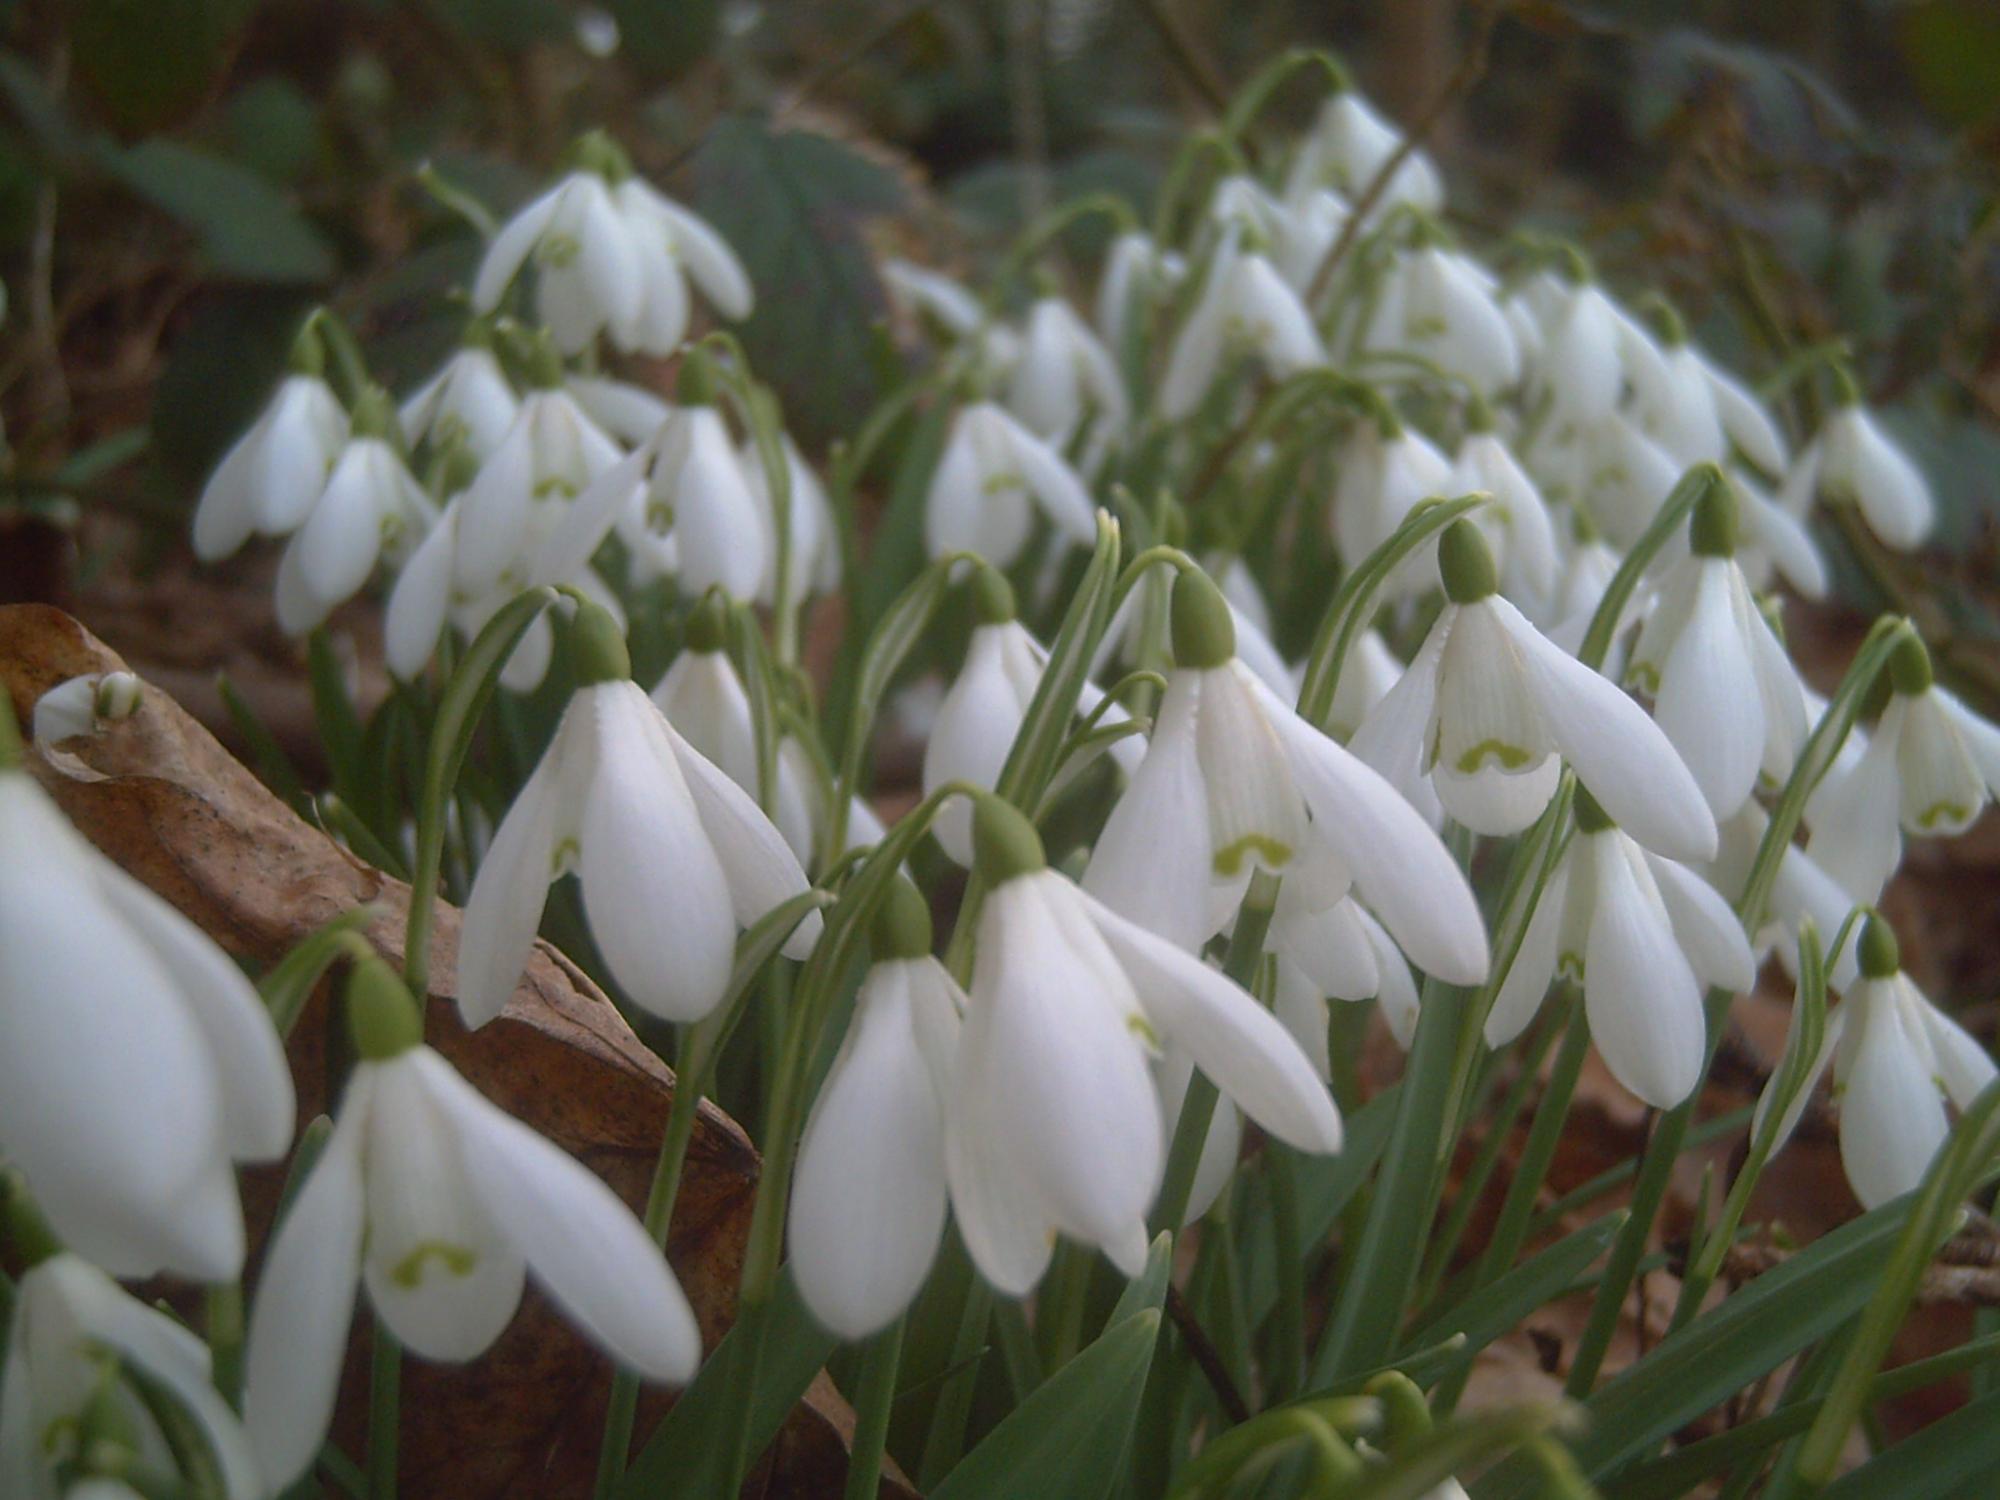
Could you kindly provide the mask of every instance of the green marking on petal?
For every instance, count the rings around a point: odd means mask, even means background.
[[[1161,1044],[1159,1034],[1146,1016],[1139,1012],[1135,1011],[1128,1014],[1126,1021],[1128,1029],[1137,1036],[1152,1050],[1158,1050]]]
[[[571,869],[580,855],[580,845],[575,837],[566,837],[556,844],[551,857],[551,879],[557,878]]]
[[[1266,835],[1251,832],[1216,852],[1212,862],[1215,873],[1227,876],[1241,872],[1246,855],[1252,855],[1268,869],[1277,870],[1290,862],[1293,852],[1290,846]]]
[[[1584,959],[1582,954],[1574,950],[1564,950],[1559,953],[1557,965],[1557,972],[1564,977],[1574,980],[1582,980],[1584,973]]]
[[[580,245],[576,237],[566,234],[545,234],[537,244],[534,255],[537,266],[560,268],[565,267],[574,262],[580,252]]]
[[[1943,827],[1947,828],[1965,825],[1973,818],[1975,810],[1963,804],[1950,801],[1940,801],[1927,807],[1920,812],[1916,821],[1920,829],[1927,832]]]
[[[1023,491],[1027,488],[1025,480],[1020,474],[1009,471],[1002,471],[988,475],[982,487],[982,493],[990,496],[1018,489]]]
[[[576,486],[561,476],[549,476],[537,483],[532,492],[535,499],[543,499],[556,494],[565,499],[574,498],[578,491]]]
[[[1455,769],[1461,774],[1471,774],[1477,771],[1489,760],[1496,762],[1506,771],[1520,771],[1531,767],[1536,760],[1529,750],[1490,738],[1470,748],[1459,757]]]
[[[1627,670],[1626,685],[1650,696],[1657,696],[1660,682],[1660,675],[1657,664],[1648,661],[1634,661]]]
[[[395,1284],[406,1289],[416,1289],[423,1284],[426,1263],[433,1260],[441,1264],[448,1274],[461,1278],[471,1275],[478,1263],[478,1253],[470,1248],[443,1241],[424,1241],[415,1246],[390,1269],[390,1278]]]

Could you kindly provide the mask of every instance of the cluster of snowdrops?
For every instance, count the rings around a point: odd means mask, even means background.
[[[1996,1070],[1980,1045],[1905,978],[1876,902],[1911,837],[1962,833],[2000,786],[2000,733],[1941,686],[1912,627],[1885,619],[1830,702],[1803,684],[1784,646],[1783,598],[1825,590],[1815,510],[1849,506],[1884,545],[1914,547],[1932,523],[1929,490],[1831,353],[1763,394],[1707,357],[1663,298],[1617,299],[1575,246],[1519,236],[1482,261],[1445,228],[1439,172],[1349,88],[1335,90],[1306,136],[1250,165],[1242,119],[1185,152],[1149,234],[1117,203],[1080,204],[1024,239],[984,294],[904,259],[877,268],[918,373],[850,442],[816,464],[726,331],[755,298],[732,248],[598,136],[487,241],[462,347],[399,405],[331,315],[306,321],[282,382],[200,496],[193,543],[205,560],[279,540],[275,614],[297,636],[373,589],[398,691],[424,687],[455,767],[486,701],[569,691],[529,770],[496,807],[443,785],[387,833],[422,894],[456,874],[465,906],[453,994],[467,1028],[496,1018],[527,965],[553,881],[572,873],[607,988],[635,1013],[678,1024],[681,1084],[661,1163],[675,1181],[697,1099],[740,1018],[782,1004],[763,1080],[765,1162],[740,1299],[759,1310],[788,1273],[812,1318],[845,1341],[896,1339],[952,1225],[984,1288],[1015,1318],[1057,1259],[1068,1278],[1140,1275],[1159,1235],[1199,1223],[1253,1159],[1338,1154],[1367,1001],[1444,1096],[1434,1143],[1471,1123],[1508,1048],[1566,1038],[1567,1089],[1587,1040],[1621,1085],[1657,1111],[1690,1111],[1728,1004],[1772,951],[1802,980],[1794,1038],[1752,1128],[1761,1165],[1830,1071],[1848,1180],[1870,1209],[1911,1191]],[[491,1103],[424,1042],[424,976],[329,935],[356,1063],[271,1236],[232,1357],[117,1283],[162,1275],[228,1288],[245,1270],[236,1169],[294,1151],[295,1097],[279,1030],[254,984],[202,932],[83,841],[26,771],[18,741],[0,756],[0,1137],[12,1306],[0,1403],[0,1490],[22,1497],[154,1494],[163,1476],[233,1500],[277,1495],[323,1463],[359,1286],[380,1327],[425,1360],[476,1359],[512,1319],[527,1275],[617,1365],[606,1482],[627,1463],[634,1378],[685,1385],[703,1365],[698,1328],[662,1249],[672,1187],[637,1217],[592,1173]],[[860,619],[831,690],[799,666],[815,602],[898,556],[901,591]],[[1379,1255],[1331,1317],[1334,1370],[1384,1363],[1414,1271],[1383,1281]],[[109,730],[148,690],[119,674],[49,692],[22,736],[38,748]],[[868,800],[868,753],[885,723],[922,737],[922,801],[886,826]],[[1049,271],[1062,230],[1094,214],[1113,228],[1083,308]],[[896,498],[864,550],[855,494],[898,451]],[[629,354],[680,357],[671,395],[608,374]],[[1387,1442],[1357,1407],[1337,1441],[1369,1473]],[[640,629],[676,645],[658,681],[632,680]],[[1526,1218],[1502,1216],[1498,1270],[1523,1248]],[[1304,1350],[1263,1391],[1304,1395]]]

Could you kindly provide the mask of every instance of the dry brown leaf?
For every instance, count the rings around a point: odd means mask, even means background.
[[[164,692],[152,688],[133,717],[29,762],[31,771],[90,841],[254,968],[266,968],[325,920],[364,902],[381,910],[368,936],[387,957],[400,959],[409,887],[361,864],[295,815]],[[430,1039],[483,1093],[587,1163],[636,1208],[643,1202],[673,1089],[672,1073],[636,1037],[603,993],[552,946],[540,943],[502,1016],[476,1033],[462,1029],[453,1000],[459,912],[440,902],[431,953]],[[410,1361],[405,1372],[402,1475],[406,1494],[468,1500],[589,1493],[609,1370],[533,1290],[492,1352],[465,1368]],[[729,1326],[759,1165],[756,1149],[733,1120],[705,1103],[692,1140],[668,1249],[710,1348]],[[24,724],[41,692],[75,675],[124,669],[125,663],[69,616],[49,606],[0,606],[0,676]],[[748,1493],[807,1496],[838,1488],[853,1414],[822,1376],[782,1432]],[[289,1041],[303,1121],[326,1109],[328,997],[322,984]],[[357,1320],[334,1435],[351,1453],[360,1451],[366,1398],[367,1327]],[[244,1197],[254,1248],[267,1230],[282,1176],[276,1168],[247,1173]],[[637,1430],[647,1432],[668,1398],[649,1392]]]

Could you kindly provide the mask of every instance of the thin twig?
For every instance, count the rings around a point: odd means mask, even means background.
[[[1199,49],[1187,32],[1184,22],[1171,8],[1169,0],[1142,0],[1140,8],[1163,42],[1173,63],[1193,88],[1217,114],[1226,112],[1231,94],[1218,69]]]
[[[1304,300],[1310,308],[1322,297],[1334,271],[1354,243],[1362,227],[1405,162],[1422,147],[1447,114],[1479,81],[1488,66],[1491,39],[1501,16],[1510,6],[1510,0],[1491,0],[1479,7],[1479,17],[1467,54],[1420,115],[1353,204],[1341,231],[1314,273]]]
[[[1250,1419],[1251,1412],[1214,1344],[1199,1323],[1179,1288],[1170,1283],[1166,1292],[1165,1309],[1186,1344],[1190,1354],[1207,1379],[1230,1422],[1237,1425]]]

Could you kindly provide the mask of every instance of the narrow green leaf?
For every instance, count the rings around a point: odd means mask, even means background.
[[[295,810],[303,810],[311,801],[301,776],[274,736],[225,673],[218,673],[216,679],[217,691],[232,721],[245,743],[260,779]]]
[[[1406,1344],[1421,1347],[1458,1332],[1466,1335],[1465,1353],[1469,1356],[1516,1327],[1529,1314],[1567,1291],[1589,1265],[1605,1253],[1626,1220],[1625,1212],[1613,1212],[1575,1232],[1502,1275],[1412,1334]]]
[[[360,933],[380,914],[374,906],[359,906],[338,914],[309,935],[274,965],[258,984],[259,992],[281,1037],[289,1035],[314,987],[338,956],[348,947],[350,935]]]
[[[2000,1394],[1987,1394],[1922,1429],[1831,1483],[1821,1494],[1822,1500],[1957,1500],[1986,1492],[2000,1470]]]
[[[1128,1283],[1121,1293],[1104,1325],[1108,1329],[1146,1309],[1159,1310],[1163,1305],[1172,1266],[1173,1236],[1163,1232],[1154,1237],[1149,1249],[1147,1262],[1142,1272]]]
[[[1371,1470],[1363,1480],[1343,1492],[1343,1500],[1422,1500],[1462,1470],[1476,1469],[1557,1426],[1574,1408],[1557,1405],[1525,1405],[1484,1411],[1443,1422],[1423,1438],[1410,1443],[1380,1467]]]
[[[318,230],[279,192],[255,173],[199,149],[178,142],[154,138],[125,149],[101,140],[94,150],[100,165],[123,185],[195,232],[213,269],[226,276],[265,283],[316,283],[331,279],[338,266],[333,250]]]

